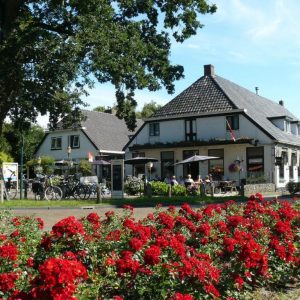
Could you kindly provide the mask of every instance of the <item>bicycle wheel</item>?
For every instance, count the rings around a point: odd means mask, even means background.
[[[46,200],[50,201],[51,200],[60,200],[62,199],[62,195],[63,193],[61,189],[57,186],[50,186],[46,188],[45,192],[45,196]]]
[[[17,195],[18,192],[16,182],[12,183],[10,187],[7,191],[8,197],[10,199],[15,199]]]
[[[77,199],[85,200],[89,198],[90,196],[90,190],[89,186],[85,185],[78,185],[74,190],[74,198]]]

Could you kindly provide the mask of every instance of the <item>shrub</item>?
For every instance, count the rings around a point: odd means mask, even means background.
[[[168,194],[169,185],[163,182],[157,181],[153,181],[152,183],[151,181],[152,194],[154,195],[163,196],[167,196]]]
[[[286,188],[291,195],[293,195],[299,192],[300,192],[300,182],[293,182],[291,181],[286,184]]]
[[[134,177],[129,177],[125,182],[124,186],[124,190],[127,195],[136,195],[142,192],[143,192],[144,186],[144,182],[139,179]]]
[[[186,194],[186,190],[185,186],[183,186],[179,184],[178,184],[172,187],[172,195],[175,196],[185,196]]]
[[[87,160],[81,160],[79,164],[79,170],[82,174],[84,176],[88,176],[92,174],[92,164]]]
[[[247,203],[241,204],[231,201],[224,204],[203,206],[195,210],[185,203],[179,210],[172,206],[167,209],[158,207],[154,212],[142,220],[135,220],[132,207],[128,206],[120,216],[109,210],[102,219],[94,212],[78,220],[73,215],[58,222],[51,230],[43,233],[38,230],[42,222],[29,217],[15,217],[0,211],[0,299],[140,299],[164,300],[187,299],[245,299],[245,293],[259,287],[271,289],[298,282],[300,277],[300,245],[300,213],[290,202],[264,201],[260,193],[250,197]]]

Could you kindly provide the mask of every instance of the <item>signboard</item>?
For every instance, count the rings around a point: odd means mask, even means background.
[[[111,177],[112,181],[111,186],[111,193],[112,197],[117,198],[123,198],[124,194],[124,160],[111,160]]]
[[[3,177],[6,183],[9,180],[7,179],[11,179],[12,182],[18,181],[18,163],[10,163],[4,162],[2,165],[2,171]]]

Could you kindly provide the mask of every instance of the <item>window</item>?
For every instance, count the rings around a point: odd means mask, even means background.
[[[292,153],[291,156],[291,165],[289,167],[289,178],[292,180],[294,180],[294,166],[298,165],[297,164],[297,158],[296,153]]]
[[[185,120],[185,140],[188,141],[196,141],[196,119],[188,119],[190,120]]]
[[[288,161],[288,156],[286,151],[282,151],[281,156],[282,157],[280,166],[279,167],[279,176],[282,180],[284,177],[284,168]]]
[[[252,176],[256,177],[260,175],[263,175],[264,169],[264,147],[254,147],[250,148],[247,148],[247,168],[248,176]]]
[[[160,134],[160,124],[158,123],[150,123],[149,126],[149,135],[152,136],[159,136]]]
[[[79,148],[80,146],[80,142],[79,135],[72,135],[70,136],[69,137],[69,144],[72,149],[75,148]]]
[[[238,115],[235,115],[231,116],[227,116],[226,119],[226,127],[227,131],[231,131],[230,130],[231,127],[232,130],[239,130],[239,117]],[[230,126],[230,128],[228,127]]]
[[[62,137],[52,137],[51,140],[51,150],[61,150],[62,148]]]
[[[208,156],[212,156],[219,157],[218,159],[209,160],[208,163],[208,169],[210,174],[212,174],[214,180],[222,180],[222,179],[224,175],[224,149],[209,149],[208,152]]]
[[[174,173],[174,152],[172,151],[163,151],[165,152],[161,152],[161,178],[164,179],[165,177],[169,177],[173,175]]]

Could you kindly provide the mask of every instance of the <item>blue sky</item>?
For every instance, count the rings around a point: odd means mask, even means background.
[[[206,26],[199,30],[197,35],[181,44],[173,44],[171,52],[171,60],[173,64],[180,64],[184,66],[185,72],[185,78],[175,83],[176,90],[174,94],[170,95],[163,89],[155,93],[145,90],[136,92],[136,98],[138,102],[138,110],[142,109],[143,105],[153,100],[161,105],[165,104],[203,75],[203,65],[208,64],[214,65],[216,74],[234,82],[254,92],[257,85],[260,95],[277,102],[282,99],[286,108],[292,112],[300,119],[300,104],[299,106],[300,92],[300,0],[210,0],[218,6],[217,12],[212,15],[200,16],[200,20]],[[108,84],[96,85],[85,100],[90,105],[89,109],[99,106],[111,106],[115,103],[114,88]]]

